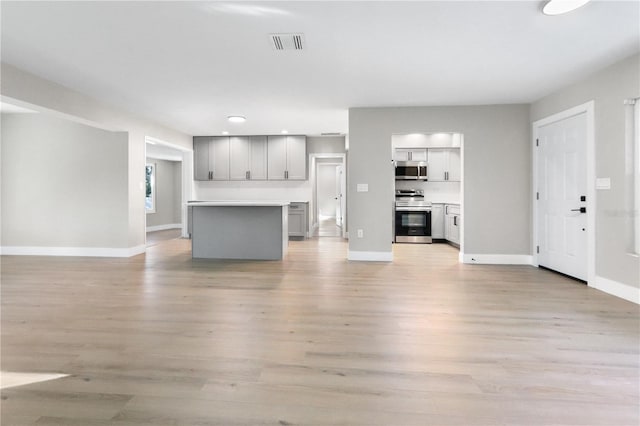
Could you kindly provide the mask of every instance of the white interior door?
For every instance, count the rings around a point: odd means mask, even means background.
[[[586,112],[538,128],[538,179],[537,183],[538,201],[538,264],[551,269],[582,280],[587,280],[587,215],[592,213],[586,210],[587,181],[586,162],[586,149],[587,121]]]

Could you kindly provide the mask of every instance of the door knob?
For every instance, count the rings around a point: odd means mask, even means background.
[[[586,207],[581,207],[577,209],[571,209],[571,211],[575,212],[586,213]]]

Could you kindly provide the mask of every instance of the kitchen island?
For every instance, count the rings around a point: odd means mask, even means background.
[[[289,202],[281,201],[191,201],[186,204],[192,209],[191,220],[192,258],[278,260],[286,256],[288,244],[288,208]]]

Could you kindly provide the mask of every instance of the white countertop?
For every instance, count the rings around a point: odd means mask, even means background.
[[[447,204],[458,205],[461,203],[458,201],[445,201],[439,200],[427,199],[425,196],[425,201],[429,201],[433,204]]]
[[[260,207],[287,206],[291,203],[287,201],[270,201],[248,200],[230,200],[224,201],[191,201],[186,203],[187,206],[199,206],[204,207],[208,206],[227,207],[240,207],[244,206],[251,207]]]

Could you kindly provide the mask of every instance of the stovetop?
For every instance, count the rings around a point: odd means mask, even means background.
[[[397,189],[395,192],[396,202],[395,200],[395,205],[399,207],[431,207],[433,203],[424,200],[424,191],[420,189]]]

